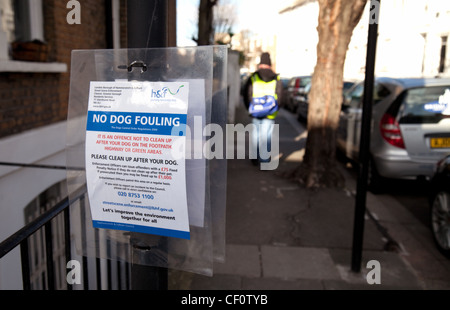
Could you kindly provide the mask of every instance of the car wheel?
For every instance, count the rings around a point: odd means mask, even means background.
[[[371,159],[369,160],[368,171],[368,190],[374,194],[381,194],[383,190],[383,183],[384,185],[383,179],[385,179],[381,176],[380,176],[373,160]]]
[[[432,200],[431,209],[431,227],[433,238],[440,252],[444,254],[448,258],[450,258],[450,193],[446,191],[440,191],[435,194]]]

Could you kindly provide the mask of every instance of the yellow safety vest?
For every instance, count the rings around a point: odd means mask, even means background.
[[[257,98],[267,96],[272,96],[277,100],[278,100],[278,96],[276,92],[277,81],[280,79],[277,75],[277,79],[271,80],[273,81],[266,82],[261,79],[260,78],[258,74],[253,74],[252,79],[252,87],[253,93],[252,97]],[[274,113],[267,116],[268,119],[273,119],[277,116],[278,112],[278,111]]]

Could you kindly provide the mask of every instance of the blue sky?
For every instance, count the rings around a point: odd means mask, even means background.
[[[244,29],[248,29],[254,32],[267,33],[274,32],[274,28],[269,21],[273,20],[277,14],[281,1],[277,0],[227,0],[236,6],[238,16],[236,24],[233,30],[236,33]],[[197,34],[197,21],[199,0],[177,0],[177,41],[179,46],[195,46],[196,44],[190,39],[192,36]]]
[[[196,46],[195,42],[189,39],[191,36],[196,34],[197,25],[198,7],[199,0],[177,0],[177,44],[180,46]]]

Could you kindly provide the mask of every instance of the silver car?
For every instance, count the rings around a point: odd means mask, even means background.
[[[421,177],[429,178],[433,175],[435,164],[446,154],[450,153],[450,79],[438,78],[424,79],[420,78],[410,79],[376,78],[374,88],[374,102],[372,112],[369,181],[369,189],[375,192],[380,190],[384,178],[407,179],[415,179]],[[363,83],[358,83],[347,94],[342,108],[337,137],[338,148],[348,157],[354,160],[358,159],[362,112]]]

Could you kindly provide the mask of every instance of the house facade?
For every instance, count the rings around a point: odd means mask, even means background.
[[[380,7],[375,74],[379,76],[402,77],[421,77],[450,76],[450,53],[447,46],[450,29],[448,22],[450,18],[450,3],[446,1],[433,0],[415,1],[394,0],[382,2]],[[291,4],[280,10],[278,19],[277,46],[277,70],[284,76],[308,75],[313,73],[316,60],[316,48],[318,41],[317,27],[319,10],[318,2],[314,0],[294,0]],[[344,78],[351,79],[364,79],[370,6],[367,5],[359,24],[355,27],[346,58]]]
[[[100,49],[120,47],[120,38],[127,39],[123,34],[124,19],[120,18],[126,7],[125,1],[114,0],[108,1],[87,0],[77,1],[43,0],[0,0],[0,162],[17,164],[17,166],[0,165],[0,241],[5,239],[43,211],[67,195],[67,190],[65,185],[66,173],[64,169],[48,169],[24,167],[20,164],[36,164],[55,167],[66,167],[66,125],[70,84],[71,51],[75,49]],[[21,289],[20,265],[19,250],[17,249],[0,260],[0,289]],[[43,288],[39,273],[39,265],[43,264],[42,253],[36,247],[31,262],[35,273],[34,288]],[[79,3],[79,23],[71,23],[70,15]],[[34,240],[35,244],[39,244],[42,240]],[[59,283],[65,281],[60,276]]]

